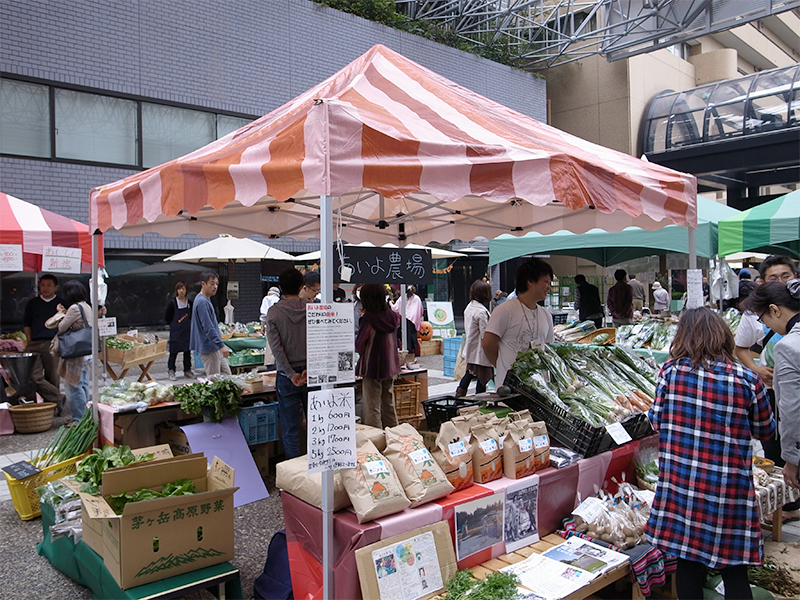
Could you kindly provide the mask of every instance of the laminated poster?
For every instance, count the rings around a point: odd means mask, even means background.
[[[504,537],[507,553],[513,552],[523,547],[528,546],[539,541],[537,517],[539,475],[532,475],[510,485],[506,489],[504,524]]]
[[[355,382],[354,345],[354,313],[351,303],[333,303],[331,304],[308,304],[306,308],[308,385],[313,386],[330,383]]]
[[[428,320],[431,324],[433,331],[433,338],[450,338],[456,336],[456,329],[453,308],[451,302],[441,302],[427,301],[426,304]]]
[[[456,555],[459,562],[466,557],[504,541],[504,509],[505,493],[496,493],[492,495],[465,502],[456,506],[455,511]]]
[[[509,572],[517,575],[522,586],[534,593],[525,597],[539,600],[557,600],[570,595],[589,583],[594,578],[593,574],[576,567],[567,565],[539,554],[533,554],[523,561],[501,569],[502,572]]]
[[[422,534],[372,552],[372,559],[376,574],[381,600],[416,600],[444,587],[433,532],[427,532]]]

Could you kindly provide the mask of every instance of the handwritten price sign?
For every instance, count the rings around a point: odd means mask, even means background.
[[[23,265],[22,246],[15,244],[2,244],[0,247],[0,271],[14,271],[18,272],[23,270]]]
[[[353,468],[357,467],[356,458],[355,427],[355,388],[338,388],[308,392],[308,441],[307,445],[308,455],[308,473],[345,468]]]
[[[73,248],[49,246],[45,246],[43,250],[42,271],[49,272],[74,273],[80,274],[81,270],[81,266],[82,250],[78,248]]]

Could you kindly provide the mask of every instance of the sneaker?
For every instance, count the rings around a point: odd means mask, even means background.
[[[190,379],[195,379],[196,377],[195,373],[191,370],[192,369],[184,371],[184,377]]]
[[[168,377],[170,381],[176,381],[177,379],[175,372],[176,371],[169,371],[168,373]]]

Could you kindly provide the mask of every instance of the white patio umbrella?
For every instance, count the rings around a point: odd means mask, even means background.
[[[424,250],[431,250],[431,258],[436,259],[457,258],[467,256],[461,253],[438,248],[425,246],[417,244],[408,244],[403,247],[407,249]],[[296,256],[293,260],[297,262],[320,261],[321,251],[316,251]],[[345,246],[374,247],[374,244],[367,242],[363,242],[359,244],[347,244]],[[399,246],[389,243],[381,245],[385,248],[399,248]]]
[[[166,261],[178,261],[199,263],[204,262],[223,262],[227,261],[244,262],[254,262],[262,260],[280,260],[293,261],[295,257],[287,253],[248,238],[238,238],[225,234],[219,234],[219,237],[164,259]]]

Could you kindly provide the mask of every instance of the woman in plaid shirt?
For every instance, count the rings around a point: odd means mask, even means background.
[[[758,375],[734,361],[734,339],[729,328],[719,315],[706,308],[687,310],[682,317],[670,351],[671,358],[661,369],[656,390],[656,400],[649,414],[653,426],[659,433],[659,481],[645,535],[654,546],[677,557],[676,585],[680,600],[703,598],[706,567],[720,570],[725,582],[725,599],[752,599],[747,576],[747,565],[761,564],[763,559],[759,518],[753,482],[751,438],[768,439],[774,431],[775,425],[764,385]]]

